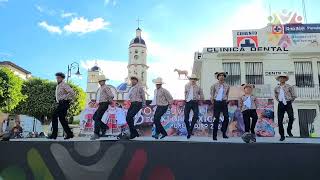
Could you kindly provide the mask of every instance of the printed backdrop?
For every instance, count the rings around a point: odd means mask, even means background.
[[[175,100],[173,104],[162,118],[162,124],[170,136],[183,136],[187,134],[184,122],[184,107],[185,101],[181,100]],[[258,107],[257,111],[259,118],[256,127],[257,136],[269,137],[273,137],[275,134],[274,128],[276,127],[274,120],[273,99],[258,99]],[[127,111],[130,106],[130,101],[117,101],[112,104],[104,115],[102,120],[110,129],[110,133],[117,134],[127,128],[125,118]],[[199,104],[199,120],[195,126],[194,131],[194,136],[211,136],[213,128],[213,107],[210,101],[204,101]],[[232,100],[228,102],[229,115],[230,117],[228,131],[228,136],[241,136],[244,132],[244,124],[241,112],[238,105],[238,100]],[[147,106],[138,113],[135,118],[135,124],[142,136],[149,136],[155,132],[153,124],[153,114],[156,107]],[[97,108],[91,105],[81,114],[80,127],[80,134],[84,136],[93,134],[93,127],[94,123],[92,119],[94,113]],[[220,121],[220,127],[224,119],[221,116]],[[190,122],[192,117],[192,112],[191,110]],[[146,103],[150,105],[150,102]]]

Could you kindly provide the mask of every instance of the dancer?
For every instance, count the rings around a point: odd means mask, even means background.
[[[229,138],[226,134],[228,126],[229,121],[228,108],[228,102],[227,104],[230,89],[229,85],[225,83],[225,77],[226,79],[228,73],[226,72],[216,72],[215,75],[218,80],[218,82],[211,86],[210,92],[211,94],[211,99],[213,103],[214,107],[214,119],[215,117],[214,123],[213,136],[213,140],[217,141],[217,134],[220,117],[220,113],[223,113],[224,119],[223,123],[222,124],[221,130],[223,134],[223,138]]]
[[[99,137],[105,135],[106,132],[108,128],[108,126],[101,121],[102,118],[104,114],[107,110],[110,104],[111,104],[114,97],[114,95],[111,90],[106,84],[106,81],[109,80],[104,75],[100,75],[98,78],[98,82],[100,86],[98,90],[97,89],[96,103],[99,105],[97,110],[96,111],[93,116],[94,124],[94,134],[91,138],[91,140],[95,140],[101,138]],[[101,135],[100,133],[101,130]]]
[[[194,128],[195,123],[196,123],[199,118],[199,109],[198,104],[200,100],[204,100],[204,97],[202,89],[197,85],[197,81],[200,79],[194,74],[192,74],[191,77],[188,77],[189,81],[189,83],[185,85],[185,102],[186,100],[184,111],[184,121],[186,126],[187,132],[188,133],[187,137],[189,140],[191,136]],[[193,117],[191,122],[191,126],[190,127],[189,116],[191,109],[193,112]]]
[[[64,139],[69,139],[74,137],[73,133],[70,128],[66,119],[67,113],[70,106],[70,102],[74,99],[75,95],[75,93],[71,87],[67,84],[64,82],[65,76],[66,75],[60,72],[55,74],[57,82],[56,91],[55,90],[56,101],[58,105],[52,116],[52,134],[47,138],[50,139],[56,139],[58,134],[58,118],[63,128],[66,133],[66,135]]]
[[[164,83],[161,77],[159,77],[155,79],[154,78],[153,82],[156,86],[156,88],[154,92],[154,98],[151,105],[156,105],[156,110],[154,114],[154,123],[156,127],[156,134],[152,136],[156,139],[160,138],[159,137],[160,132],[161,134],[160,140],[161,139],[162,139],[168,135],[161,123],[161,118],[166,112],[170,104],[171,105],[173,101],[173,98],[169,91],[163,88],[162,85]]]
[[[129,126],[130,132],[130,139],[133,139],[140,136],[137,130],[135,129],[134,124],[134,118],[137,113],[146,105],[145,94],[144,88],[138,83],[139,81],[140,80],[136,77],[134,76],[130,78],[132,87],[130,89],[129,93],[129,97],[131,104],[128,110],[126,120]]]
[[[252,92],[255,86],[250,84],[243,84],[244,91],[244,95],[240,98],[239,103],[240,101],[240,108],[242,112],[244,122],[245,126],[245,135],[248,135],[249,132],[252,132],[249,135],[255,138],[255,128],[258,118],[256,110],[257,106],[256,102],[256,98],[253,94],[252,96]],[[252,123],[251,121],[252,118]]]
[[[285,139],[283,123],[283,120],[285,112],[287,112],[289,120],[287,131],[289,138],[293,136],[292,132],[291,132],[294,119],[294,114],[292,106],[292,102],[296,99],[296,95],[293,87],[290,85],[286,83],[289,79],[288,75],[284,73],[281,73],[280,75],[276,77],[276,80],[280,82],[280,84],[276,86],[274,91],[276,100],[278,101],[278,121],[279,131],[280,137],[281,135],[280,141],[284,141]]]

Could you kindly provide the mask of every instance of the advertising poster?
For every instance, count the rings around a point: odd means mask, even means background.
[[[168,110],[162,118],[162,124],[170,136],[186,136],[187,132],[184,121],[184,108],[185,100],[175,100]],[[258,106],[257,111],[259,118],[256,127],[257,136],[268,137],[273,137],[275,133],[274,129],[276,125],[274,122],[273,99],[258,99]],[[117,101],[112,104],[104,115],[102,121],[110,128],[109,133],[117,134],[128,128],[125,120],[125,116],[130,105],[130,101]],[[212,136],[213,128],[213,111],[214,113],[212,103],[208,100],[199,103],[199,119],[194,128],[194,135],[205,137]],[[236,137],[241,136],[244,132],[244,124],[241,111],[240,110],[238,100],[230,100],[228,104],[229,118],[228,135],[231,137]],[[135,124],[137,128],[142,136],[151,136],[155,131],[153,124],[153,116],[156,107],[147,106],[139,111],[139,112],[135,117]],[[80,122],[80,136],[92,135],[93,131],[94,123],[92,119],[96,108],[94,104],[90,104],[86,110],[82,112]],[[221,126],[221,124],[224,120],[222,115],[219,121],[220,121],[219,130]],[[191,120],[193,115],[191,110],[190,119]],[[146,103],[150,105],[150,102]]]

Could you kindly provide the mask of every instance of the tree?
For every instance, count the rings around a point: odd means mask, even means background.
[[[0,111],[5,112],[10,112],[18,105],[20,101],[24,100],[26,97],[21,92],[23,81],[20,77],[16,76],[10,69],[6,68],[0,68]]]
[[[69,121],[71,124],[73,120],[73,116],[78,116],[85,107],[86,103],[86,94],[83,90],[83,89],[78,86],[75,85],[71,83],[68,84],[74,89],[76,95],[74,100],[70,107],[68,113]]]
[[[24,86],[22,89],[22,93],[29,97],[23,101],[19,104],[15,110],[16,113],[21,114],[32,116],[43,121],[45,117],[51,118],[54,111],[56,107],[55,92],[56,87],[56,83],[48,80],[44,80],[39,78],[33,78],[25,81]],[[71,84],[69,85],[75,90],[76,96],[69,109],[68,113],[68,117],[72,117],[78,115],[84,109],[85,105],[85,94],[83,90],[79,87],[75,85]]]

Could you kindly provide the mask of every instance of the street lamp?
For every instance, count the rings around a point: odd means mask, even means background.
[[[81,74],[79,70],[80,67],[79,64],[80,63],[74,62],[72,64],[68,65],[67,81],[68,83],[70,76],[71,78],[72,73],[72,69],[77,69],[77,72],[74,74],[79,77],[80,75],[81,77]]]

